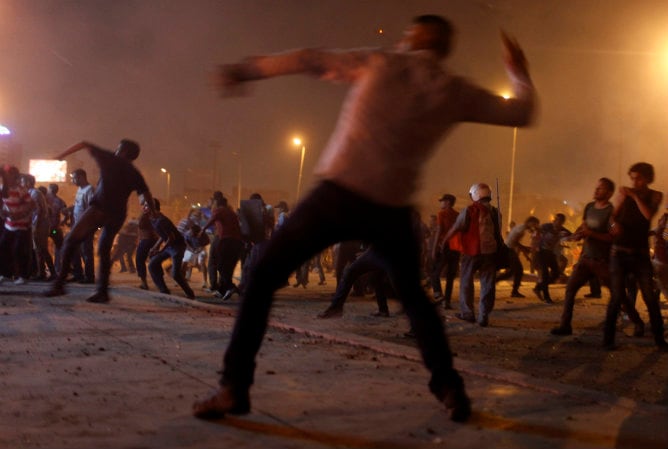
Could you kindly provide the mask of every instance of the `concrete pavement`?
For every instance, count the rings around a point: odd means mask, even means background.
[[[106,305],[85,303],[84,298],[93,291],[90,286],[70,285],[68,295],[50,300],[39,296],[45,284],[0,285],[0,388],[3,406],[0,412],[0,448],[154,448],[160,447],[311,448],[352,447],[358,448],[487,447],[520,448],[668,448],[668,408],[531,377],[482,363],[456,359],[456,366],[463,374],[475,412],[470,422],[463,425],[449,422],[442,406],[427,392],[428,376],[413,345],[373,337],[376,331],[401,333],[406,330],[404,320],[386,320],[366,316],[376,306],[371,302],[349,303],[347,311],[364,313],[350,320],[313,320],[314,311],[324,309],[330,290],[283,289],[279,292],[271,326],[260,353],[250,415],[207,422],[190,417],[191,403],[215,387],[223,349],[230,335],[237,299],[222,304],[212,300],[193,302],[177,295],[169,296],[121,285],[112,290],[112,302]],[[364,335],[349,331],[355,326],[366,326]]]

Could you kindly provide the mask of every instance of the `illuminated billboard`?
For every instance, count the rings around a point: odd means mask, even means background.
[[[34,176],[35,176],[36,182],[66,182],[67,178],[67,165],[66,161],[56,160],[32,159],[29,162],[29,173]]]

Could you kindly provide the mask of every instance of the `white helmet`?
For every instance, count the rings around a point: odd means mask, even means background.
[[[491,199],[491,188],[487,184],[483,183],[479,183],[477,184],[473,184],[470,189],[469,193],[473,201],[478,201],[482,199],[487,198]]]

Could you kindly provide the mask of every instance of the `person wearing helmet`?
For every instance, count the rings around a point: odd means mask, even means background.
[[[99,267],[96,293],[87,299],[88,302],[105,303],[109,301],[108,290],[111,267],[110,253],[115,236],[121,228],[127,216],[127,200],[132,192],[136,191],[142,204],[146,203],[153,211],[153,200],[148,187],[142,175],[132,163],[139,156],[140,148],[136,142],[123,138],[114,152],[102,149],[91,143],[83,141],[74,145],[55,157],[60,160],[82,149],[88,149],[90,154],[96,162],[100,170],[100,177],[90,205],[84,212],[65,239],[62,250],[62,268],[51,288],[43,294],[48,297],[59,296],[65,294],[64,286],[70,267],[70,262],[77,247],[97,228],[103,228],[98,243]]]
[[[499,215],[498,209],[491,205],[491,188],[485,182],[471,185],[469,193],[473,203],[462,210],[459,214],[454,224],[445,236],[445,240],[450,239],[455,233],[460,232],[462,247],[460,274],[460,312],[454,315],[459,319],[473,323],[476,322],[473,300],[474,292],[474,275],[478,272],[480,281],[480,299],[477,322],[482,328],[489,325],[489,316],[494,307],[495,299],[496,255],[502,241],[500,232]]]

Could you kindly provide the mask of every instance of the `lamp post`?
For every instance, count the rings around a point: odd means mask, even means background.
[[[516,152],[517,134],[518,130],[517,127],[513,127],[513,136],[511,158],[511,168],[510,181],[509,194],[508,217],[508,224],[510,224],[512,220],[512,211],[514,191],[515,164]]]
[[[300,196],[302,180],[303,168],[304,161],[305,155],[305,145],[299,137],[292,138],[294,146],[301,146],[301,157],[299,169],[297,188],[297,200],[299,200]]]
[[[169,171],[164,168],[160,168],[161,172],[166,174],[167,178],[167,199],[166,203],[169,203],[169,201],[171,194],[171,175]]]
[[[510,181],[509,192],[508,215],[507,221],[509,225],[512,221],[512,213],[514,190],[515,164],[516,154],[517,134],[518,130],[517,127],[513,127],[513,135],[511,155],[511,166]],[[500,95],[506,100],[510,99],[511,95],[507,93],[504,93]]]

